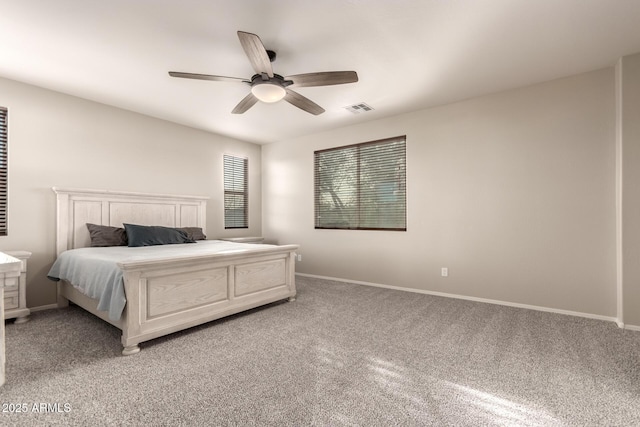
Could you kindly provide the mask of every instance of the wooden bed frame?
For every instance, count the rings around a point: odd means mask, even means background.
[[[117,321],[109,320],[107,312],[97,310],[97,301],[82,294],[66,281],[58,281],[58,305],[62,307],[72,302],[122,330],[123,355],[131,355],[140,351],[139,343],[259,306],[287,298],[291,301],[295,299],[295,253],[297,245],[270,246],[265,244],[264,248],[238,253],[230,253],[157,261],[136,261],[119,263],[124,272],[124,284],[127,301],[122,317]],[[123,227],[123,223],[177,227],[201,227],[206,235],[206,197],[171,195],[61,188],[53,187],[57,197],[57,255],[69,249],[91,246],[86,223]]]

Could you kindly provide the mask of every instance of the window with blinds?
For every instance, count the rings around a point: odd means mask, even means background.
[[[406,136],[392,138],[318,151],[314,152],[315,200],[315,229],[383,230],[406,231]]]
[[[8,153],[8,112],[6,108],[0,107],[0,236],[6,236],[8,233]]]
[[[226,229],[237,228],[248,228],[248,159],[228,155],[224,155],[224,220]]]

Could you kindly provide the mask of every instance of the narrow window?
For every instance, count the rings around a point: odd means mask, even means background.
[[[224,155],[224,217],[226,229],[235,228],[248,228],[248,159],[228,155]]]
[[[389,230],[406,231],[406,136],[317,151],[314,154],[315,198],[315,229],[321,229]]]
[[[8,233],[8,111],[5,107],[0,107],[0,236],[6,236]]]

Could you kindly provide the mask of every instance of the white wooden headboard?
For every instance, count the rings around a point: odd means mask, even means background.
[[[90,246],[90,238],[86,223],[122,227],[124,223],[128,223],[144,225],[157,225],[171,227],[201,227],[206,234],[206,202],[209,197],[197,196],[185,196],[85,189],[75,189],[52,187],[57,196],[57,222],[56,251],[58,255],[65,250]]]

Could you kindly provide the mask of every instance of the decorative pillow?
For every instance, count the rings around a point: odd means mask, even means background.
[[[125,246],[128,244],[126,232],[124,228],[100,225],[88,223],[86,225],[90,233],[91,247]]]
[[[189,239],[196,240],[206,240],[206,235],[203,234],[203,231],[201,227],[182,227],[176,229],[179,230],[186,232]]]
[[[187,243],[195,243],[195,241],[189,238],[186,232],[184,231],[173,228],[160,226],[145,226],[125,223],[123,224],[127,234],[128,242],[128,247],[134,247],[160,245]]]

